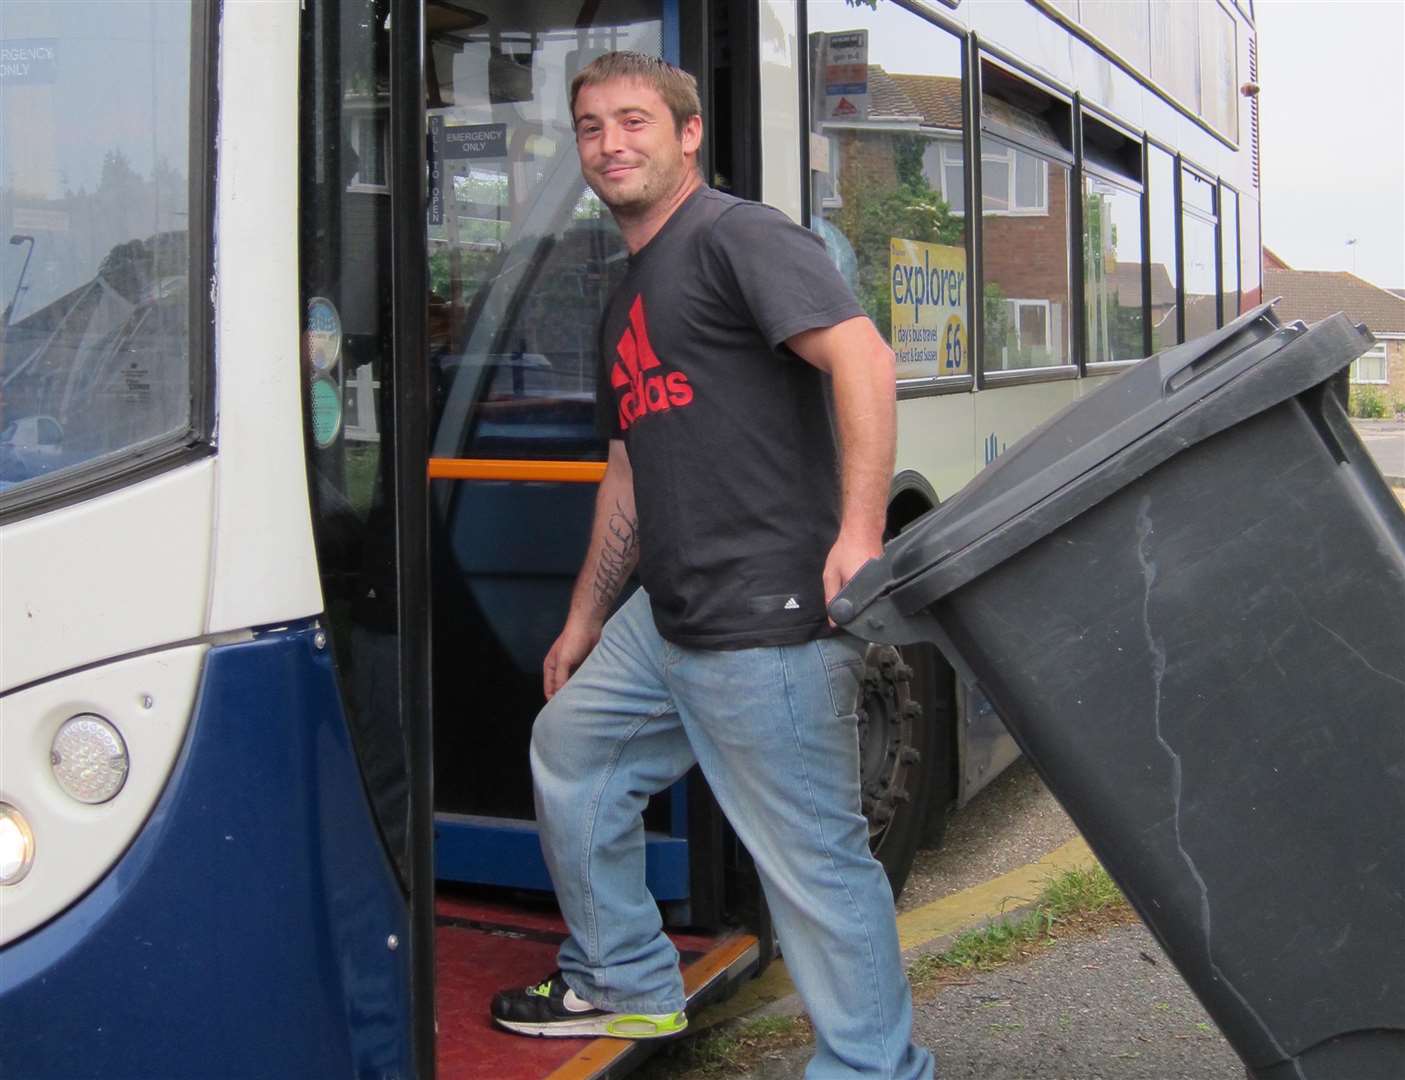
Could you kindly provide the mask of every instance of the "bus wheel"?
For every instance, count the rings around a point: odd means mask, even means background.
[[[871,645],[867,651],[858,721],[863,812],[869,823],[870,848],[884,867],[895,897],[899,895],[910,871],[917,847],[928,827],[930,801],[935,785],[928,782],[929,764],[947,757],[941,750],[942,726],[925,717],[919,695],[914,693],[914,669],[894,646]]]

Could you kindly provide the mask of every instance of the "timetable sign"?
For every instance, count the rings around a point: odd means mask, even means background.
[[[869,96],[868,79],[868,31],[862,30],[826,34],[824,69],[824,118],[828,120],[862,120],[867,118]]]

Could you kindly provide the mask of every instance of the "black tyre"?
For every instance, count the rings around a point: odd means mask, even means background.
[[[934,646],[903,649],[913,670],[912,695],[923,703],[924,721],[932,731],[932,745],[926,760],[925,781],[928,786],[927,813],[918,842],[918,849],[935,850],[943,845],[948,820],[957,796],[956,741],[957,708],[955,672]]]
[[[950,669],[931,646],[896,647],[873,645],[868,648],[859,715],[863,815],[868,819],[871,849],[885,869],[895,897],[901,893],[919,846],[929,846],[936,822],[942,830],[951,796],[951,682]]]

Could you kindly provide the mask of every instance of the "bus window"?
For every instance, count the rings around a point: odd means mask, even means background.
[[[1262,302],[1262,257],[1260,243],[1258,202],[1246,194],[1240,197],[1240,233],[1241,237],[1240,256],[1241,310],[1247,311]]]
[[[119,468],[132,448],[185,437],[192,420],[190,174],[191,5],[163,2],[53,4],[8,0],[0,9],[0,37],[6,52],[0,71],[0,144],[4,165],[0,193],[0,430],[0,503],[42,482],[43,477],[106,458]]]
[[[962,59],[958,39],[907,11],[886,4],[877,11],[815,2],[808,6],[811,56],[810,132],[811,227],[822,236],[829,253],[896,354],[898,379],[968,375],[971,369],[968,349]]]
[[[1084,189],[1085,290],[1087,323],[1087,362],[1094,363],[1132,360],[1144,355],[1142,302],[1143,292],[1140,218],[1141,200],[1139,193],[1092,174],[1086,175]]]
[[[1236,20],[1232,14],[1217,2],[1203,2],[1198,5],[1199,25],[1199,51],[1201,115],[1206,122],[1233,141],[1238,141],[1239,80],[1237,74]]]
[[[1199,3],[1151,3],[1151,77],[1191,113],[1198,113],[1200,105]]]
[[[1070,207],[1071,155],[1067,154],[1069,107],[991,65],[983,65],[981,156],[983,303],[982,365],[987,373],[1051,367],[1070,364]]]
[[[1150,249],[1149,254],[1151,278],[1150,313],[1152,333],[1152,351],[1157,352],[1179,343],[1178,290],[1178,262],[1176,254],[1177,210],[1175,181],[1176,169],[1174,156],[1155,145],[1148,146],[1148,190],[1150,229]]]
[[[1086,331],[1086,358],[1088,363],[1127,361],[1145,356],[1143,302],[1143,256],[1141,226],[1142,195],[1139,189],[1141,162],[1140,143],[1087,116],[1084,120],[1085,164],[1083,222]]]
[[[1147,71],[1151,65],[1151,38],[1148,0],[1082,0],[1081,4],[1070,4],[1063,7],[1066,13],[1140,71]]]
[[[1222,283],[1221,326],[1231,321],[1239,314],[1241,291],[1239,273],[1239,197],[1234,190],[1222,185],[1220,190],[1221,210],[1221,277]]]
[[[1218,326],[1217,284],[1219,264],[1216,245],[1216,186],[1190,170],[1182,168],[1182,244],[1185,304],[1184,321],[1184,340],[1188,341],[1212,331]]]
[[[654,5],[621,2],[593,5],[593,28],[578,28],[579,4],[533,5],[531,15],[455,18],[453,5],[431,6],[429,51],[431,192],[429,216],[431,363],[435,400],[434,457],[602,460],[604,450],[594,431],[598,318],[609,293],[625,269],[625,251],[612,218],[580,178],[568,100],[571,76],[595,56],[615,48],[658,54],[663,25]]]

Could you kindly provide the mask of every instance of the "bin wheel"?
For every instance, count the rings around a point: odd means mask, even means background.
[[[942,663],[927,647],[908,647],[901,652],[893,646],[871,645],[866,652],[862,692],[858,714],[862,809],[869,826],[870,848],[885,870],[895,897],[901,893],[919,845],[930,832],[933,796],[939,799],[940,820],[944,821],[949,785],[939,781],[949,773],[949,725],[925,714],[921,701],[932,697],[930,667]]]

